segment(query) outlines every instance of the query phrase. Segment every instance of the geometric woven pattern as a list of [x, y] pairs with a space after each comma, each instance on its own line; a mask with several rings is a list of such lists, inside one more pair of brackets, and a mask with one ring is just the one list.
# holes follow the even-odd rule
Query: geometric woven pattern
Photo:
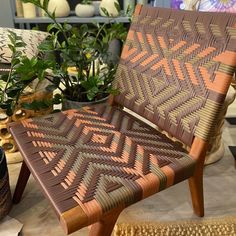
[[235, 70], [236, 60], [236, 14], [214, 13], [209, 14], [204, 12], [180, 11], [169, 9], [158, 9], [143, 6], [139, 15], [134, 17], [121, 58], [115, 83], [115, 86], [119, 88], [120, 93], [116, 98], [116, 102], [125, 106], [148, 119], [177, 138], [190, 146], [195, 135], [207, 141], [214, 131], [214, 126], [218, 111], [220, 110], [233, 74]]
[[49, 195], [52, 202], [59, 214], [79, 205], [89, 218], [90, 223], [95, 222], [103, 214], [120, 205], [127, 206], [183, 180], [191, 176], [194, 169], [194, 162], [179, 145], [171, 141], [162, 134], [136, 119], [122, 110], [98, 104], [95, 109], [87, 107], [77, 111], [73, 110], [24, 121], [20, 124], [15, 124], [11, 129], [13, 135], [17, 141], [19, 147], [23, 152], [24, 158], [35, 177], [43, 187], [44, 191]]
[[9, 31], [14, 32], [16, 35], [21, 37], [24, 43], [26, 43], [26, 46], [19, 49], [17, 50], [22, 51], [23, 55], [27, 56], [28, 58], [32, 58], [33, 56], [37, 56], [38, 52], [38, 46], [48, 35], [48, 33], [40, 31], [32, 30], [25, 30], [9, 28], [4, 28], [0, 27], [0, 63], [11, 63], [12, 51], [9, 49], [8, 44], [11, 44], [10, 40], [8, 36], [10, 34]]

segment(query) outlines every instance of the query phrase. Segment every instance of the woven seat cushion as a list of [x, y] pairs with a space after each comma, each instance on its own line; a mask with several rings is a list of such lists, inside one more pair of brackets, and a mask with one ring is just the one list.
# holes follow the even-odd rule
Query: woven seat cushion
[[179, 144], [172, 141], [162, 134], [124, 111], [117, 108], [103, 105], [96, 105], [96, 107], [86, 107], [79, 110], [71, 110], [45, 116], [41, 118], [35, 118], [12, 124], [10, 129], [31, 172], [41, 185], [44, 191], [48, 195], [58, 214], [66, 211], [79, 205], [88, 217], [90, 223], [95, 222], [101, 215], [120, 205], [127, 206], [185, 179], [192, 175], [195, 163], [186, 153], [184, 149]]

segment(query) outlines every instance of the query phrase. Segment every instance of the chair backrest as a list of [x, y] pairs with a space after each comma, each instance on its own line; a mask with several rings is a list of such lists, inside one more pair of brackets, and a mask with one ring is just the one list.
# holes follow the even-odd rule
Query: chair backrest
[[120, 94], [115, 97], [115, 102], [128, 108], [157, 125], [162, 129], [166, 131], [186, 144], [190, 146], [195, 136], [207, 141], [214, 131], [214, 124], [223, 103], [235, 69], [236, 61], [236, 15], [224, 13], [213, 13], [186, 11], [180, 11], [172, 9], [158, 8], [138, 5], [136, 9], [122, 54], [118, 68], [114, 86], [119, 88]]

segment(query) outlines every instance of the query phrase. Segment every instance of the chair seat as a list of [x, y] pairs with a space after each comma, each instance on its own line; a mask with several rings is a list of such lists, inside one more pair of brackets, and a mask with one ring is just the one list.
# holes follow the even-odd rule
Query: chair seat
[[102, 215], [119, 206], [125, 207], [192, 176], [195, 166], [195, 162], [178, 143], [174, 142], [158, 131], [119, 108], [105, 105], [96, 105], [96, 107], [85, 107], [78, 110], [70, 110], [48, 115], [42, 117], [25, 120], [20, 123], [15, 123], [10, 126], [10, 130], [15, 139], [27, 165], [31, 172], [38, 181], [59, 216], [68, 211], [79, 206], [88, 219], [87, 225], [99, 220]]

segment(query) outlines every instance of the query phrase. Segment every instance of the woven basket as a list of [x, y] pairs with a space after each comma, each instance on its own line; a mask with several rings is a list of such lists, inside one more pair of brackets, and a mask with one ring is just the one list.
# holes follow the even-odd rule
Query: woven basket
[[7, 166], [6, 162], [6, 158], [4, 152], [2, 148], [0, 148], [0, 220], [7, 215], [11, 208], [12, 202], [10, 187], [9, 182], [9, 178]]

